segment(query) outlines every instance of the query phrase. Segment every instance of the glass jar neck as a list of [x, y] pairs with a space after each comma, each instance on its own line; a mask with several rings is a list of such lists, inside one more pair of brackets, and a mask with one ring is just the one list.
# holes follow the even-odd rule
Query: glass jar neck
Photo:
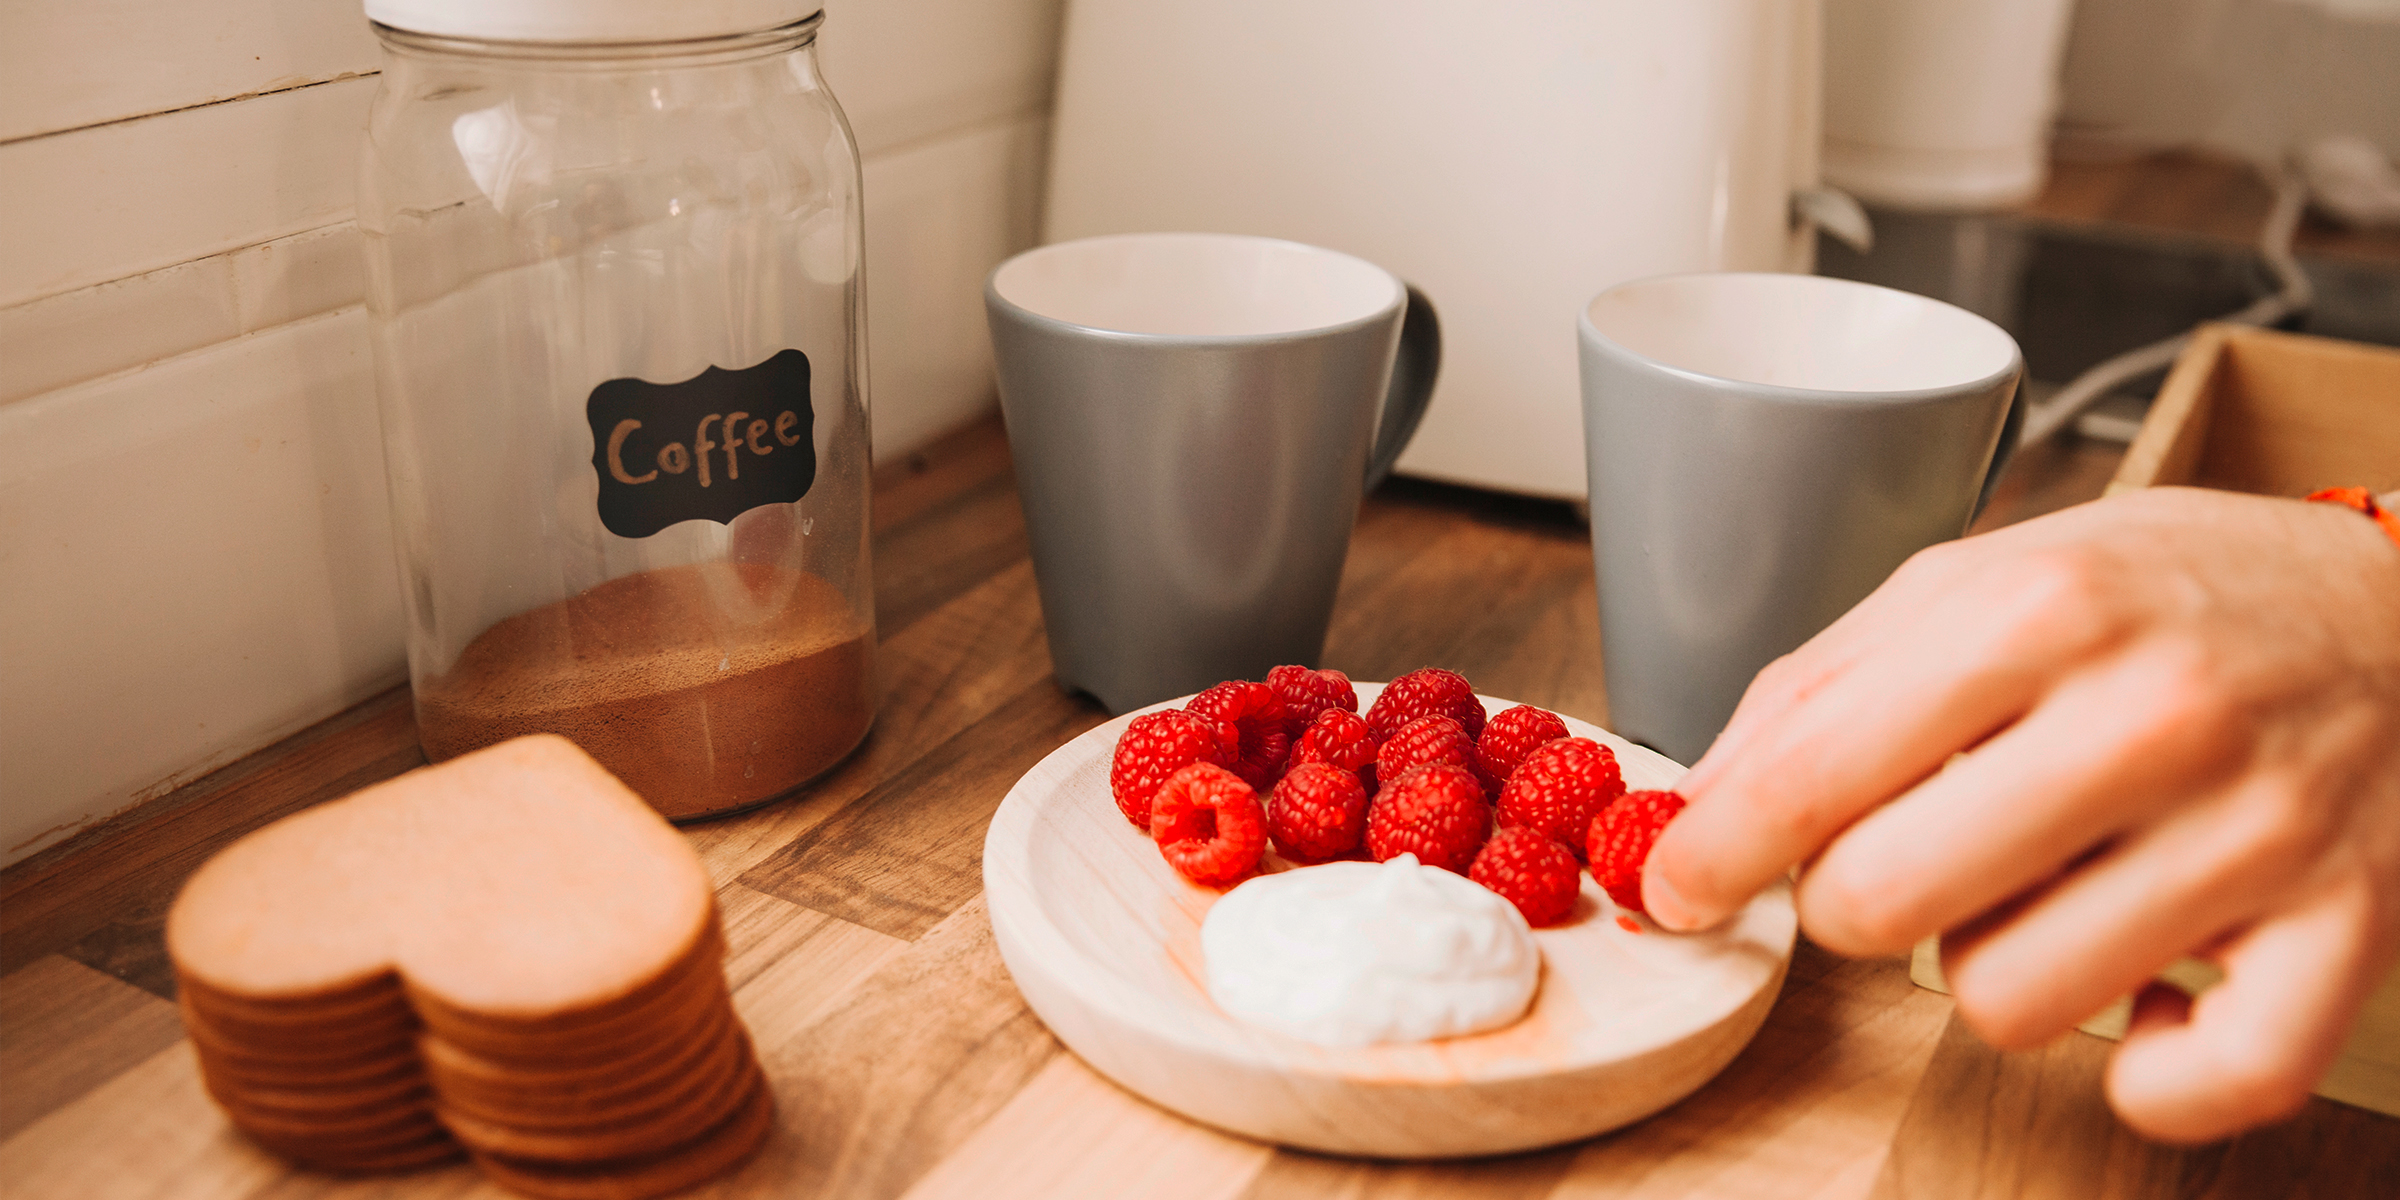
[[824, 18], [821, 11], [794, 22], [769, 29], [709, 37], [650, 42], [568, 42], [493, 40], [426, 34], [375, 23], [373, 29], [387, 50], [397, 55], [445, 59], [481, 59], [517, 66], [614, 69], [718, 65], [791, 52], [811, 45]]

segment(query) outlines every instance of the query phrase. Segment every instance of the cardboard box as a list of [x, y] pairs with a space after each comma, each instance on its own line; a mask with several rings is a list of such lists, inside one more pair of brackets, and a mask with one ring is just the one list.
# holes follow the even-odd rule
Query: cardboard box
[[[2395, 970], [2369, 999], [2341, 1055], [2313, 1091], [2319, 1096], [2400, 1118], [2400, 970]], [[2160, 974], [2160, 980], [2196, 996], [2223, 978], [2215, 966], [2184, 958]], [[1947, 994], [1937, 937], [1918, 943], [1911, 958], [1910, 977], [1918, 986]], [[2129, 1022], [2131, 996], [2121, 998], [2076, 1027], [2084, 1033], [2120, 1041]]]
[[2213, 323], [2202, 327], [2178, 359], [2107, 491], [2185, 484], [2296, 498], [2322, 487], [2364, 485], [2379, 494], [2400, 487], [2400, 349]]
[[[2107, 493], [2153, 486], [2188, 485], [2298, 498], [2322, 487], [2364, 485], [2379, 494], [2400, 488], [2400, 350], [2332, 339], [2223, 325], [2201, 327], [2170, 373]], [[2400, 969], [2370, 999], [2341, 1057], [2316, 1089], [2317, 1095], [2400, 1117]], [[2162, 980], [2197, 995], [2222, 977], [2214, 967], [2187, 958], [2162, 973]], [[1946, 994], [1937, 938], [1919, 944], [1910, 964], [1912, 981]], [[2077, 1028], [2113, 1040], [2123, 1036], [2131, 1003], [2125, 997]]]

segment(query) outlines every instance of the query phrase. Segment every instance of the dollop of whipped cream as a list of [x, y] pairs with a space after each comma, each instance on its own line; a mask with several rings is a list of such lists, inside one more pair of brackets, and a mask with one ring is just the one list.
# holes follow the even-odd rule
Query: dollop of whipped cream
[[1540, 982], [1540, 950], [1525, 919], [1509, 901], [1455, 873], [1421, 865], [1412, 853], [1382, 863], [1336, 862], [1252, 878], [1219, 898], [1202, 923], [1201, 936], [1210, 996], [1229, 1015], [1310, 1042], [1333, 1047], [1420, 1041], [1485, 1031], [1512, 1023], [1525, 1014]]

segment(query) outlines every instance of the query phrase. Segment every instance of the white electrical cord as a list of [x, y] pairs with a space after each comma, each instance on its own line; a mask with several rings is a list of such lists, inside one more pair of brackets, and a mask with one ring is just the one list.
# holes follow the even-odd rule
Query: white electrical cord
[[[2257, 326], [2270, 325], [2294, 313], [2306, 310], [2313, 302], [2313, 288], [2291, 252], [2292, 241], [2308, 199], [2308, 186], [2297, 172], [2285, 170], [2277, 174], [2275, 199], [2261, 231], [2259, 250], [2279, 286], [2277, 291], [2219, 320], [2224, 323]], [[2041, 405], [2028, 411], [2019, 442], [2020, 449], [2041, 443], [2061, 430], [2117, 387], [2140, 376], [2170, 366], [2192, 338], [2187, 332], [2116, 355], [2084, 371]]]
[[2335, 135], [2310, 140], [2294, 154], [2294, 167], [2306, 182], [2314, 207], [2338, 223], [2353, 229], [2400, 228], [2400, 170], [2377, 145], [2358, 135]]

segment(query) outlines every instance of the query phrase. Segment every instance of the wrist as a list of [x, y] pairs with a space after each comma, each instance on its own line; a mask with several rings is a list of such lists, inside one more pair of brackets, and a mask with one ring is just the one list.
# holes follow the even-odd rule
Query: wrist
[[2350, 509], [2374, 522], [2389, 539], [2395, 548], [2400, 548], [2400, 490], [2378, 497], [2364, 487], [2334, 487], [2321, 489], [2306, 497], [2307, 501], [2333, 504]]

